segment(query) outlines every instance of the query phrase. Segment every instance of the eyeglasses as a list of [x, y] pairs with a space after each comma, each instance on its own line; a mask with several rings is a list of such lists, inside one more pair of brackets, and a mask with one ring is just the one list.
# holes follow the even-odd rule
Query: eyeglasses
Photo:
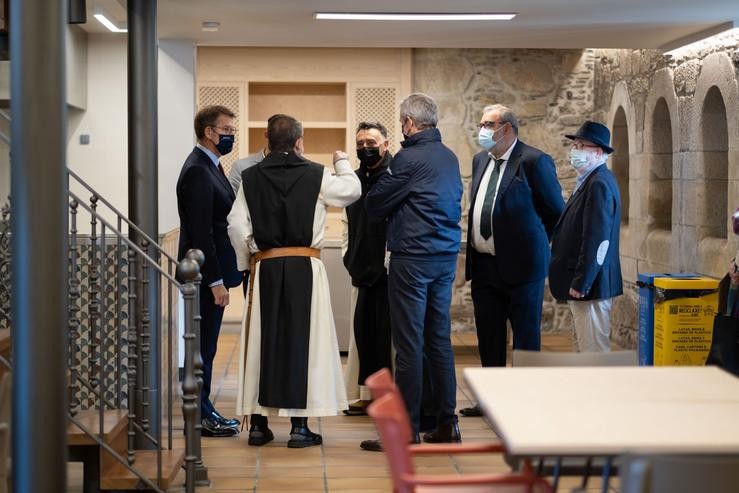
[[571, 145], [571, 149], [582, 150], [585, 148], [598, 148], [601, 146], [589, 144], [586, 144], [582, 142], [575, 142]]
[[494, 121], [483, 121], [483, 122], [476, 124], [476, 126], [478, 130], [483, 128], [483, 127], [489, 130], [493, 129], [495, 124], [498, 124], [503, 125], [508, 122]]
[[228, 135], [234, 135], [238, 130], [237, 128], [228, 126], [224, 127], [215, 126], [211, 126], [211, 127], [216, 129], [223, 130], [224, 133]]

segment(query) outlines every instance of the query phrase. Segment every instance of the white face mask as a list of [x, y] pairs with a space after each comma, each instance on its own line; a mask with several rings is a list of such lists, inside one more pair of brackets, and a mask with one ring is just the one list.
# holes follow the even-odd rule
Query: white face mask
[[495, 139], [495, 133], [503, 127], [501, 127], [493, 131], [484, 127], [479, 130], [478, 137], [478, 142], [480, 146], [487, 150], [494, 148], [500, 141]]
[[573, 168], [577, 170], [585, 167], [592, 162], [591, 152], [586, 150], [570, 149], [570, 162]]

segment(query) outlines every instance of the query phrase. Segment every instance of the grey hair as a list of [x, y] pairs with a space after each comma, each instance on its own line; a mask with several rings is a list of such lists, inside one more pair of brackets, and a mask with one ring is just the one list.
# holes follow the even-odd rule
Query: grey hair
[[499, 122], [509, 123], [514, 130], [517, 135], [519, 126], [517, 117], [513, 110], [506, 106], [499, 104], [487, 105], [483, 110], [483, 114], [491, 112], [497, 112], [499, 116]]
[[401, 120], [405, 120], [406, 118], [410, 118], [415, 121], [417, 127], [420, 129], [431, 127], [436, 127], [438, 120], [438, 106], [432, 97], [422, 93], [413, 93], [402, 101], [400, 107], [400, 114]]

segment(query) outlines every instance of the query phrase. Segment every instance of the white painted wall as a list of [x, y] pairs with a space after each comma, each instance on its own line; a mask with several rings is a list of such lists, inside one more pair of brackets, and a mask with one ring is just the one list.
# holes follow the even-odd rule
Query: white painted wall
[[[70, 110], [70, 139], [68, 149], [69, 166], [104, 197], [126, 215], [128, 210], [127, 101], [127, 41], [125, 35], [104, 34], [88, 35], [87, 74], [87, 109], [83, 111]], [[178, 227], [175, 193], [175, 184], [182, 164], [194, 145], [193, 121], [195, 104], [195, 46], [191, 41], [177, 40], [161, 40], [159, 54], [159, 125], [159, 230], [164, 233]], [[89, 134], [89, 145], [81, 145], [79, 139], [81, 134]], [[80, 221], [79, 230], [86, 233], [89, 229], [85, 221]], [[82, 191], [79, 187], [72, 186], [74, 192]], [[112, 221], [114, 216], [104, 216]], [[82, 197], [90, 195], [85, 192]]]
[[196, 47], [191, 40], [160, 40], [159, 45], [158, 125], [159, 131], [159, 229], [162, 234], [180, 226], [179, 221], [175, 193], [175, 185], [184, 161], [193, 148], [195, 141], [193, 126], [196, 102], [195, 85], [195, 61]]
[[[126, 35], [90, 34], [88, 38], [87, 109], [83, 112], [70, 111], [70, 139], [68, 147], [68, 166], [122, 212], [127, 214], [127, 80]], [[79, 231], [85, 233], [89, 231], [89, 215], [80, 215]], [[70, 182], [70, 189], [84, 199], [88, 199], [90, 194]], [[80, 145], [79, 140], [81, 134], [90, 135], [90, 145]], [[106, 219], [113, 220], [113, 216], [105, 215]]]
[[[70, 135], [79, 118], [80, 110], [85, 108], [87, 101], [87, 33], [77, 26], [71, 25], [67, 27], [65, 38], [66, 62], [66, 89], [69, 119], [68, 130]], [[0, 141], [0, 206], [4, 205], [10, 193], [10, 168], [9, 147], [4, 141]], [[3, 111], [9, 112], [10, 84], [10, 62], [4, 60], [0, 65], [0, 98], [3, 102]], [[3, 119], [0, 123], [0, 131], [10, 136], [10, 127]]]
[[87, 104], [87, 33], [79, 27], [74, 25], [68, 25], [66, 32], [65, 40], [66, 64], [66, 72], [65, 76], [67, 100], [68, 105], [81, 109], [85, 109]]

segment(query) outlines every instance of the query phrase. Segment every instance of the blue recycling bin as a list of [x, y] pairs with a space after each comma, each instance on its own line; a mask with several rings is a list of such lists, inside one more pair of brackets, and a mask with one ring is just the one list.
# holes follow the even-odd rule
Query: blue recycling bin
[[654, 279], [663, 277], [680, 278], [688, 278], [699, 277], [699, 275], [694, 273], [638, 273], [637, 285], [639, 288], [639, 320], [638, 343], [638, 357], [639, 365], [644, 366], [654, 365]]

